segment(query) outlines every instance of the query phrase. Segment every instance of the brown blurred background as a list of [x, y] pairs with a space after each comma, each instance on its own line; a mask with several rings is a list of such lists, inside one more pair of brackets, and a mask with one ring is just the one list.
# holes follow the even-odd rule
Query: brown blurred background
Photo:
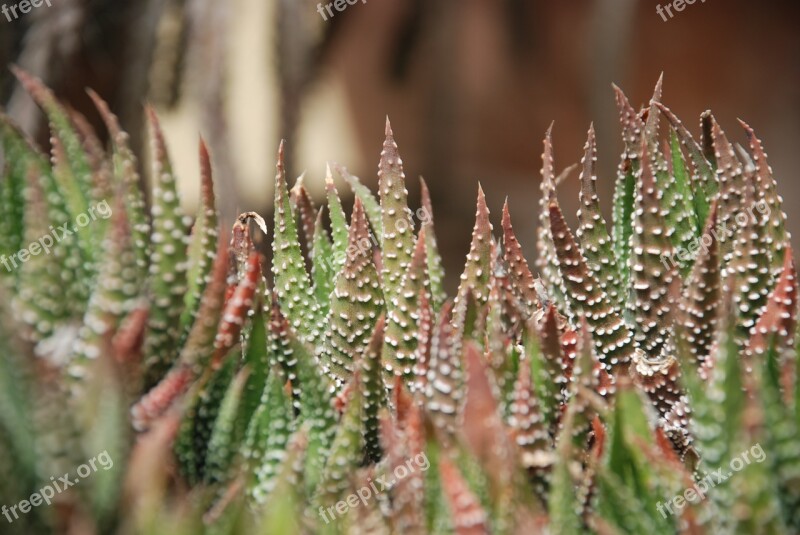
[[[390, 117], [406, 167], [412, 199], [418, 198], [417, 175], [424, 175], [431, 188], [438, 231], [451, 277], [467, 252], [478, 180], [483, 184], [497, 224], [503, 200], [508, 196], [518, 235], [532, 259], [542, 136], [553, 119], [557, 168], [579, 161], [588, 124], [593, 120], [599, 136], [602, 201], [610, 208], [612, 182], [622, 146], [610, 83], [617, 82], [636, 106], [647, 102], [657, 77], [665, 72], [664, 102], [695, 130], [700, 112], [710, 108], [732, 139], [743, 140], [735, 118], [747, 120], [765, 142], [795, 237], [800, 233], [800, 219], [791, 210], [800, 197], [796, 176], [800, 170], [800, 4], [794, 1], [698, 0], [666, 22], [656, 13], [657, 0], [361, 0], [324, 21], [312, 0], [52, 0], [53, 7], [41, 7], [12, 23], [0, 17], [0, 63], [14, 62], [44, 79], [65, 100], [100, 125], [83, 89], [91, 86], [110, 102], [137, 143], [141, 143], [142, 102], [152, 101], [163, 118], [189, 210], [197, 200], [197, 136], [201, 134], [211, 143], [222, 210], [228, 221], [239, 211], [256, 210], [268, 216], [277, 139], [288, 139], [290, 173], [308, 172], [306, 180], [321, 200], [326, 160], [338, 161], [373, 186], [385, 115]], [[0, 96], [9, 113], [45, 146], [47, 139], [39, 114], [5, 69], [0, 73]], [[575, 175], [562, 188], [560, 196], [566, 211], [574, 213], [577, 203]]]

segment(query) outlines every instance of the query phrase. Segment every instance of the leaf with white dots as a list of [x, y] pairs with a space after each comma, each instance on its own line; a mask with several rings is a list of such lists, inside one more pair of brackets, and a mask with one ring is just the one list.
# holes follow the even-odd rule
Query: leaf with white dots
[[178, 344], [181, 333], [180, 318], [184, 305], [184, 296], [187, 289], [187, 234], [186, 221], [178, 199], [176, 182], [161, 129], [154, 111], [148, 107], [148, 122], [151, 142], [153, 189], [153, 201], [151, 212], [153, 223], [151, 239], [153, 246], [148, 283], [148, 293], [151, 301], [144, 347], [147, 384], [152, 386], [162, 377], [177, 358], [179, 351]]
[[635, 341], [651, 358], [659, 355], [668, 335], [670, 306], [669, 290], [677, 275], [677, 269], [673, 256], [674, 252], [665, 221], [667, 208], [662, 204], [662, 193], [657, 186], [647, 147], [642, 145], [642, 164], [637, 176], [634, 221], [634, 233], [632, 238], [631, 279], [635, 301], [633, 304], [636, 323]]
[[[489, 213], [483, 189], [479, 185], [475, 222], [472, 234], [472, 240], [464, 269], [461, 278], [453, 309], [454, 324], [458, 330], [463, 331], [467, 326], [469, 311], [470, 294], [474, 299], [474, 304], [480, 311], [487, 302], [489, 297], [492, 255], [492, 226], [489, 219]], [[476, 333], [480, 339], [480, 334]]]
[[417, 349], [418, 338], [416, 334], [418, 328], [419, 312], [419, 301], [420, 293], [429, 294], [429, 285], [426, 273], [426, 242], [425, 229], [421, 229], [411, 262], [403, 278], [401, 289], [397, 297], [397, 304], [388, 311], [388, 318], [382, 359], [388, 376], [397, 375], [401, 376], [406, 380], [410, 380], [413, 374], [414, 359]]
[[249, 469], [249, 480], [247, 484], [247, 492], [256, 503], [264, 504], [274, 488], [282, 464], [288, 453], [286, 449], [289, 440], [297, 425], [293, 413], [290, 394], [285, 386], [285, 377], [279, 368], [273, 367], [270, 371], [260, 403], [250, 423], [242, 448], [242, 453]]
[[201, 181], [200, 185], [201, 195], [201, 203], [192, 229], [187, 256], [188, 265], [187, 276], [187, 290], [185, 298], [185, 307], [181, 316], [181, 324], [187, 332], [196, 317], [200, 298], [209, 280], [219, 234], [218, 223], [218, 216], [215, 203], [214, 187], [210, 157], [205, 143], [201, 140], [199, 152]]
[[580, 176], [581, 186], [579, 196], [581, 203], [581, 207], [578, 212], [579, 225], [576, 235], [580, 243], [582, 252], [594, 276], [619, 313], [626, 294], [620, 286], [620, 278], [619, 268], [613, 248], [613, 243], [608, 233], [605, 220], [600, 209], [600, 205], [596, 187], [597, 176], [596, 171], [597, 152], [594, 128], [590, 126], [582, 160], [583, 166]]
[[312, 289], [310, 277], [306, 270], [287, 186], [283, 158], [283, 143], [279, 148], [276, 169], [274, 200], [274, 235], [272, 245], [273, 256], [272, 269], [274, 280], [274, 286], [282, 311], [298, 335], [306, 342], [314, 346], [321, 337], [322, 323], [322, 316]]
[[446, 303], [439, 315], [432, 339], [425, 389], [425, 406], [442, 444], [448, 446], [452, 444], [463, 417], [464, 389], [464, 371], [460, 356], [461, 352], [462, 342], [459, 334], [451, 324], [452, 314], [452, 304]]
[[771, 270], [774, 277], [779, 277], [782, 270], [785, 252], [788, 247], [789, 235], [785, 227], [786, 223], [786, 215], [783, 211], [782, 204], [783, 200], [777, 192], [777, 188], [774, 177], [761, 141], [747, 124], [741, 121], [740, 122], [747, 136], [755, 168], [757, 197], [765, 203], [767, 207], [758, 206], [759, 210], [764, 211], [768, 210], [768, 229], [767, 233], [771, 256]]
[[406, 188], [404, 166], [387, 116], [384, 142], [379, 163], [378, 177], [379, 181], [378, 187], [381, 206], [383, 234], [381, 244], [381, 250], [383, 266], [381, 278], [389, 311], [394, 307], [393, 303], [401, 290], [402, 278], [411, 260], [414, 243], [412, 215], [407, 202], [408, 193]]
[[421, 225], [421, 229], [425, 229], [426, 250], [426, 254], [428, 269], [428, 276], [430, 281], [431, 301], [434, 310], [439, 310], [443, 304], [447, 297], [443, 287], [443, 283], [445, 275], [434, 229], [434, 224], [432, 204], [428, 187], [424, 179], [420, 176], [420, 182], [422, 206], [416, 214], [424, 216], [420, 219]]
[[625, 370], [633, 352], [633, 337], [623, 319], [614, 312], [614, 308], [589, 269], [567, 225], [557, 201], [553, 200], [549, 204], [549, 218], [558, 264], [564, 275], [564, 280], [574, 309], [583, 313], [590, 327], [596, 350], [606, 371], [612, 375], [621, 370]]
[[716, 178], [714, 166], [708, 160], [703, 150], [685, 126], [674, 114], [671, 110], [660, 103], [655, 104], [668, 120], [676, 133], [681, 145], [686, 152], [692, 165], [691, 186], [693, 193], [692, 199], [697, 221], [702, 223], [707, 219], [710, 207], [719, 190], [719, 185]]
[[711, 352], [718, 319], [718, 309], [721, 296], [721, 272], [719, 244], [715, 230], [717, 225], [717, 208], [714, 202], [701, 239], [701, 248], [697, 255], [690, 274], [682, 289], [682, 297], [679, 304], [681, 320], [675, 327], [684, 334], [678, 338], [688, 345], [695, 364], [702, 367]]
[[349, 234], [347, 219], [329, 167], [326, 167], [326, 173], [325, 184], [328, 207], [331, 225], [331, 234], [333, 245], [332, 265], [334, 277], [340, 272], [346, 259]]
[[537, 232], [537, 249], [538, 253], [536, 265], [549, 292], [561, 312], [571, 317], [572, 313], [568, 292], [568, 288], [559, 268], [559, 261], [554, 245], [555, 240], [552, 232], [549, 203], [555, 198], [556, 183], [554, 173], [554, 162], [552, 142], [552, 123], [546, 133], [544, 140], [544, 151], [542, 155], [543, 166], [541, 171], [542, 175], [539, 220], [539, 226]]
[[373, 261], [373, 251], [365, 212], [361, 200], [356, 198], [351, 222], [347, 252], [344, 267], [337, 277], [334, 290], [331, 296], [331, 305], [322, 358], [323, 367], [339, 385], [349, 380], [355, 367], [355, 363], [365, 350], [377, 320], [383, 308], [383, 295], [377, 271]]
[[349, 398], [340, 422], [337, 427], [336, 435], [330, 448], [330, 452], [314, 501], [324, 507], [334, 505], [348, 488], [350, 475], [361, 465], [363, 458], [363, 448], [364, 440], [362, 434], [363, 418], [362, 389], [359, 377], [356, 373], [345, 391], [349, 393]]
[[736, 232], [732, 239], [733, 243], [730, 262], [727, 267], [727, 273], [733, 276], [731, 283], [726, 290], [733, 293], [734, 305], [737, 309], [737, 342], [742, 348], [753, 333], [756, 322], [766, 308], [768, 297], [773, 285], [768, 244], [765, 239], [768, 231], [768, 218], [758, 210], [755, 189], [756, 185], [753, 173], [748, 173], [740, 209], [734, 217], [734, 222], [737, 226]]
[[118, 119], [110, 110], [107, 103], [96, 93], [91, 90], [87, 90], [107, 128], [112, 144], [112, 159], [115, 185], [122, 189], [125, 208], [129, 221], [138, 267], [146, 274], [150, 259], [150, 223], [146, 210], [144, 197], [141, 187], [139, 174], [137, 168], [137, 159], [130, 147], [129, 135], [121, 129]]
[[383, 238], [383, 230], [382, 211], [380, 202], [366, 185], [363, 184], [357, 176], [351, 174], [346, 167], [334, 163], [334, 167], [340, 176], [346, 180], [354, 194], [361, 199], [373, 230], [379, 243], [381, 243]]

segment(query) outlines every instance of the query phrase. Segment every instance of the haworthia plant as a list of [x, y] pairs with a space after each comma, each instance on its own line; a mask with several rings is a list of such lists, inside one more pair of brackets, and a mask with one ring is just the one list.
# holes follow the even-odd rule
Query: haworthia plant
[[[350, 218], [329, 169], [324, 197], [316, 200], [302, 179], [289, 191], [281, 146], [278, 152], [271, 229], [252, 211], [238, 217], [230, 233], [219, 228], [212, 176], [213, 155], [200, 144], [201, 202], [193, 223], [184, 217], [164, 135], [150, 109], [152, 203], [146, 211], [136, 158], [120, 125], [101, 98], [90, 92], [112, 140], [107, 155], [84, 119], [61, 105], [40, 81], [16, 71], [52, 124], [51, 162], [4, 116], [0, 116], [0, 308], [0, 501], [11, 505], [29, 499], [50, 480], [107, 449], [114, 468], [81, 482], [80, 491], [58, 494], [59, 508], [36, 507], [3, 528], [3, 532], [238, 533], [794, 533], [800, 529], [800, 376], [797, 274], [774, 174], [754, 130], [742, 122], [745, 142], [741, 146], [706, 112], [696, 138], [661, 101], [662, 81], [640, 112], [615, 88], [625, 147], [616, 181], [611, 220], [606, 219], [598, 194], [597, 135], [589, 128], [581, 167], [577, 229], [570, 229], [558, 198], [563, 176], [556, 177], [551, 129], [545, 135], [538, 233], [514, 226], [506, 203], [495, 235], [484, 189], [479, 189], [470, 249], [455, 296], [446, 294], [429, 189], [421, 182], [421, 207], [410, 206], [402, 159], [387, 120], [375, 192], [340, 165], [332, 166], [356, 195]], [[52, 230], [73, 224], [82, 211], [108, 205], [109, 214], [58, 240]], [[255, 220], [273, 243], [269, 263], [255, 245], [248, 226]], [[539, 279], [522, 250], [529, 241], [537, 243]], [[705, 485], [704, 499], [685, 499]]]

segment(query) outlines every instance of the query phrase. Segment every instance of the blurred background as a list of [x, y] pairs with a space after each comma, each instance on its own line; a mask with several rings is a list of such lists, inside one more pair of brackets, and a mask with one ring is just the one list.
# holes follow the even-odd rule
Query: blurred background
[[[390, 117], [403, 159], [413, 203], [419, 196], [418, 175], [424, 175], [431, 189], [440, 244], [452, 280], [468, 249], [478, 181], [484, 186], [497, 229], [501, 206], [507, 195], [518, 236], [533, 259], [542, 135], [553, 119], [556, 165], [560, 169], [579, 161], [590, 120], [598, 131], [601, 199], [610, 212], [613, 180], [622, 146], [611, 84], [620, 85], [636, 107], [648, 102], [659, 73], [664, 72], [664, 101], [696, 132], [700, 113], [710, 108], [732, 139], [744, 141], [736, 118], [749, 122], [766, 145], [794, 236], [800, 235], [800, 218], [790, 212], [800, 197], [797, 175], [800, 170], [800, 5], [797, 1], [699, 0], [664, 21], [655, 8], [667, 0], [358, 0], [332, 15], [312, 0], [53, 0], [14, 20], [0, 17], [0, 65], [15, 63], [38, 76], [106, 135], [84, 89], [91, 86], [109, 102], [137, 147], [144, 150], [142, 104], [152, 102], [162, 118], [188, 209], [193, 211], [198, 195], [197, 142], [201, 134], [210, 144], [223, 216], [229, 222], [241, 211], [255, 210], [269, 217], [276, 150], [280, 138], [287, 139], [289, 175], [306, 172], [306, 183], [321, 201], [327, 160], [339, 162], [374, 188], [386, 114]], [[7, 112], [44, 147], [49, 143], [41, 115], [5, 67], [0, 74], [0, 97]], [[560, 198], [566, 212], [574, 214], [578, 204], [576, 174], [561, 186]], [[336, 176], [340, 194], [349, 195], [349, 189]]]

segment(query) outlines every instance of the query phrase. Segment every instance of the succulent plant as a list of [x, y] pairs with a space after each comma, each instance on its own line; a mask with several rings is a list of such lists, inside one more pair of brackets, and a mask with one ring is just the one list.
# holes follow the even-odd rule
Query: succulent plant
[[[650, 103], [638, 113], [615, 87], [625, 147], [619, 164], [612, 218], [607, 224], [598, 196], [596, 135], [590, 127], [580, 168], [578, 229], [571, 232], [556, 194], [572, 168], [557, 176], [550, 130], [545, 134], [537, 244], [539, 277], [529, 268], [506, 205], [495, 235], [483, 190], [479, 188], [474, 233], [456, 295], [446, 297], [428, 189], [421, 183], [422, 207], [411, 210], [400, 152], [387, 119], [376, 194], [339, 164], [327, 169], [325, 206], [318, 208], [301, 179], [290, 189], [279, 148], [274, 185], [274, 219], [269, 228], [257, 213], [242, 213], [229, 233], [218, 227], [210, 154], [201, 143], [201, 204], [194, 220], [183, 215], [166, 144], [154, 112], [149, 111], [151, 192], [145, 196], [126, 135], [101, 98], [91, 93], [112, 139], [107, 153], [83, 119], [61, 105], [40, 81], [15, 71], [51, 122], [51, 161], [4, 116], [0, 117], [2, 160], [0, 241], [2, 310], [0, 325], [0, 495], [4, 533], [693, 533], [784, 533], [800, 531], [800, 383], [797, 378], [797, 277], [780, 197], [761, 142], [743, 122], [748, 148], [732, 144], [712, 115], [704, 113], [700, 141], [661, 103], [661, 80]], [[54, 496], [52, 505], [31, 506], [33, 495], [102, 452], [115, 462]], [[337, 175], [352, 188], [356, 200], [349, 219], [338, 196]], [[271, 259], [257, 248], [256, 232], [272, 240]]]

